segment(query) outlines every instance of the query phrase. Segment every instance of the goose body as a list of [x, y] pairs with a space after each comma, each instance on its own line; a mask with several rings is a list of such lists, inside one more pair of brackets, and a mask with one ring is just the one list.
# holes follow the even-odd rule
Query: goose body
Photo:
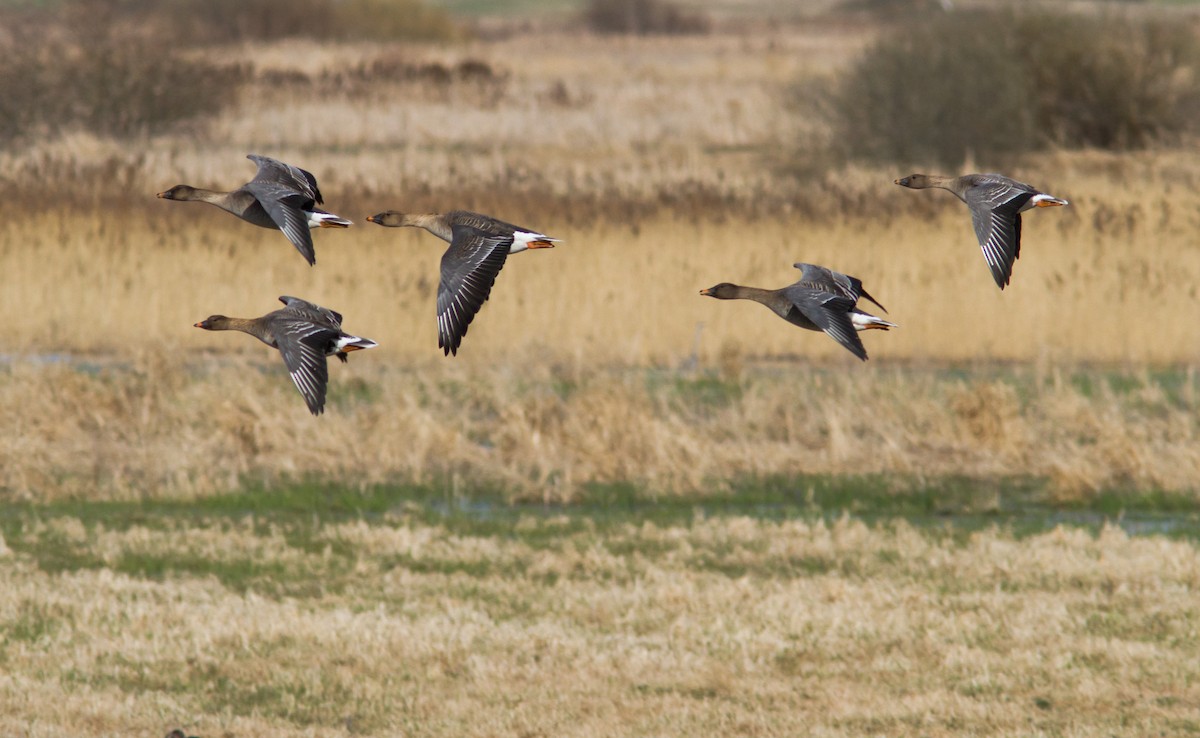
[[955, 177], [938, 175], [915, 174], [895, 180], [895, 184], [914, 189], [939, 188], [949, 190], [962, 200], [969, 208], [978, 242], [994, 279], [999, 288], [1003, 290], [1010, 282], [1013, 265], [1020, 253], [1021, 213], [1034, 207], [1066, 206], [1068, 201], [1043, 193], [1029, 185], [995, 173], [969, 174]]
[[491, 234], [510, 235], [514, 238], [509, 253], [515, 253], [532, 248], [552, 248], [559, 239], [482, 214], [463, 210], [455, 210], [442, 213], [404, 213], [397, 211], [386, 211], [367, 217], [368, 221], [387, 227], [420, 227], [449, 243], [453, 243], [453, 226], [458, 225], [469, 226]]
[[450, 244], [441, 259], [437, 304], [439, 344], [445, 355], [456, 354], [471, 322], [486, 301], [508, 255], [531, 249], [552, 248], [558, 239], [481, 214], [468, 211], [457, 210], [444, 213], [421, 213], [415, 214], [387, 211], [367, 217], [367, 221], [388, 227], [421, 227]]
[[700, 291], [701, 295], [722, 299], [745, 299], [759, 302], [788, 322], [805, 329], [825, 332], [861, 360], [866, 361], [869, 356], [856, 332], [871, 329], [888, 330], [896, 324], [865, 312], [855, 306], [861, 297], [887, 310], [863, 289], [861, 280], [821, 266], [798, 262], [795, 267], [801, 270], [801, 279], [792, 285], [773, 290], [723, 283]]
[[280, 230], [311, 265], [315, 264], [315, 253], [310, 230], [319, 227], [347, 228], [353, 223], [316, 206], [324, 204], [314, 176], [307, 171], [265, 156], [250, 154], [247, 158], [257, 163], [258, 171], [251, 181], [232, 191], [222, 192], [180, 184], [156, 195], [159, 199], [208, 202], [258, 227]]
[[341, 329], [342, 317], [340, 313], [296, 297], [282, 296], [278, 299], [286, 306], [257, 318], [248, 319], [214, 315], [193, 325], [208, 330], [237, 330], [251, 335], [280, 352], [291, 377], [313, 415], [320, 415], [324, 409], [328, 380], [327, 356], [336, 356], [343, 362], [347, 362], [347, 352], [372, 348], [378, 345], [374, 341], [346, 333]]

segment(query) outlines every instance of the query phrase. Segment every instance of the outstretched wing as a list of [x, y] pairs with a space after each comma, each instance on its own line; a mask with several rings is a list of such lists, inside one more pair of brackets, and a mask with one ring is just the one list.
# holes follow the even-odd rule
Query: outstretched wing
[[877, 306], [886, 313], [887, 309], [874, 298], [863, 288], [862, 283], [858, 278], [835, 271], [822, 266], [805, 263], [797, 263], [793, 265], [803, 273], [799, 285], [851, 298], [856, 302], [861, 298], [865, 298]]
[[311, 413], [317, 415], [322, 414], [325, 403], [328, 379], [326, 352], [331, 343], [338, 336], [338, 332], [315, 324], [301, 317], [289, 317], [279, 321], [275, 337], [284, 362], [295, 385], [304, 398]]
[[295, 192], [275, 183], [263, 182], [250, 182], [243, 186], [244, 190], [252, 194], [282, 232], [311, 265], [315, 264], [315, 251], [305, 210], [310, 210], [315, 206], [311, 197]]
[[258, 170], [251, 183], [275, 183], [311, 199], [317, 204], [323, 204], [323, 199], [316, 182], [315, 176], [310, 172], [269, 157], [254, 154], [250, 154], [246, 157], [258, 164]]
[[849, 314], [855, 303], [854, 298], [811, 289], [796, 284], [785, 290], [785, 295], [801, 313], [820, 329], [837, 341], [861, 360], [867, 360], [867, 353], [854, 327]]
[[297, 297], [287, 296], [279, 296], [279, 301], [286, 305], [288, 310], [297, 316], [340, 331], [343, 319], [342, 315], [335, 311]]
[[974, 229], [985, 259], [996, 283], [1002, 290], [1009, 283], [1014, 262], [1019, 257], [1021, 225], [1020, 211], [1037, 192], [1017, 182], [994, 180], [983, 180], [968, 189], [964, 198], [971, 212]]
[[513, 241], [512, 235], [493, 234], [472, 226], [453, 225], [451, 244], [441, 259], [441, 275], [437, 299], [437, 314], [440, 346], [446, 354], [455, 354], [470, 324], [488, 297], [497, 276], [504, 264]]

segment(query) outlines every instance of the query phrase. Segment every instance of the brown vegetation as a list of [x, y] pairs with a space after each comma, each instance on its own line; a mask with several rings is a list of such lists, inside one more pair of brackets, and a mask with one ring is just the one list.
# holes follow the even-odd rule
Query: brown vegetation
[[1014, 162], [1023, 152], [1048, 148], [1128, 150], [1168, 141], [1177, 142], [1181, 134], [1197, 132], [1194, 113], [1200, 106], [1200, 84], [1197, 80], [1198, 57], [1192, 28], [1176, 17], [1129, 13], [1005, 9], [914, 15], [911, 22], [898, 25], [870, 48], [839, 84], [833, 103], [834, 126], [844, 135], [835, 141], [849, 156], [905, 165], [934, 161], [945, 167], [960, 167], [968, 157], [995, 162]]
[[159, 735], [178, 725], [197, 735], [630, 736], [756, 735], [890, 736], [1184, 734], [1194, 732], [1200, 679], [1195, 592], [1200, 585], [1200, 558], [1194, 545], [1106, 530], [1098, 536], [1063, 529], [1021, 540], [992, 529], [959, 542], [900, 523], [873, 528], [847, 518], [834, 523], [717, 518], [676, 525], [630, 524], [598, 532], [565, 519], [529, 517], [500, 534], [466, 534], [398, 512], [384, 520], [285, 525], [245, 519], [197, 519], [194, 524], [90, 526], [73, 517], [29, 518], [9, 546], [45, 552], [44, 569], [23, 553], [0, 554], [0, 734], [40, 736]]
[[[0, 224], [0, 311], [21, 317], [6, 328], [6, 350], [21, 356], [0, 384], [11, 399], [38, 397], [36, 415], [4, 438], [9, 495], [199, 495], [236, 485], [243, 476], [276, 480], [303, 473], [352, 481], [441, 478], [458, 473], [504, 485], [516, 495], [570, 500], [587, 482], [628, 479], [670, 492], [694, 491], [720, 476], [810, 470], [1045, 475], [1068, 497], [1111, 487], [1195, 488], [1193, 377], [1178, 397], [1140, 379], [1143, 365], [1183, 373], [1196, 356], [1193, 321], [1200, 260], [1193, 246], [1200, 163], [1192, 152], [1059, 153], [1028, 160], [1008, 172], [1073, 201], [1067, 209], [1029, 214], [1011, 289], [994, 290], [962, 206], [951, 197], [918, 197], [891, 184], [898, 171], [862, 168], [793, 172], [779, 165], [777, 153], [830, 133], [788, 112], [786, 92], [796, 78], [844, 65], [865, 36], [795, 33], [765, 40], [733, 36], [621, 41], [547, 37], [536, 55], [522, 54], [524, 40], [481, 42], [459, 48], [413, 50], [285, 42], [240, 52], [257, 73], [249, 93], [197, 138], [157, 137], [134, 146], [78, 133], [0, 156], [0, 186], [11, 215]], [[565, 239], [557, 250], [514, 256], [454, 362], [437, 355], [433, 305], [441, 243], [423, 233], [376, 228], [361, 219], [382, 209], [479, 209]], [[210, 313], [259, 315], [285, 293], [340, 309], [354, 330], [380, 341], [382, 348], [332, 372], [332, 393], [370, 398], [330, 413], [318, 434], [266, 348], [215, 341], [189, 326]], [[316, 234], [317, 268], [295, 259], [284, 237], [205, 210], [163, 206], [152, 194], [179, 181], [222, 188], [249, 176], [248, 150], [272, 155], [314, 171], [331, 210], [360, 221], [348, 231]], [[860, 276], [901, 328], [867, 337], [872, 362], [851, 368], [835, 344], [777, 321], [753, 305], [716, 305], [697, 296], [697, 289], [725, 280], [776, 287], [794, 281], [800, 259]], [[694, 419], [636, 378], [647, 368], [726, 372], [736, 393], [716, 412]], [[983, 366], [1019, 361], [1004, 414], [996, 421], [929, 368], [959, 361]], [[1150, 400], [1082, 393], [1051, 377], [1071, 375], [1081, 361], [1137, 380]], [[81, 356], [119, 366], [161, 352], [171, 359], [92, 377], [77, 370]], [[474, 418], [442, 384], [473, 387], [487, 411]], [[776, 421], [813, 435], [772, 437]], [[213, 370], [201, 351], [232, 360], [231, 368]], [[587, 391], [559, 396], [558, 383], [579, 381]], [[207, 459], [220, 452], [231, 460], [215, 470]], [[71, 360], [47, 367], [44, 356], [63, 354]]]
[[8, 26], [0, 35], [0, 89], [0, 148], [22, 150], [35, 141], [47, 141], [83, 129], [100, 136], [127, 137], [164, 131], [177, 123], [213, 115], [235, 99], [248, 67], [187, 56], [173, 39], [162, 37], [157, 24], [145, 25], [118, 12], [117, 2], [76, 2], [37, 13], [0, 12], [0, 22]]
[[584, 21], [589, 29], [602, 33], [631, 34], [680, 34], [701, 33], [709, 30], [710, 25], [706, 18], [698, 13], [686, 11], [666, 0], [591, 0], [584, 11]]
[[[210, 341], [195, 330], [194, 343], [212, 343], [212, 354], [175, 356], [182, 340], [172, 339], [165, 357], [142, 348], [118, 361], [42, 357], [9, 365], [0, 378], [0, 403], [6, 410], [6, 433], [0, 445], [0, 500], [182, 498], [223, 493], [249, 483], [272, 487], [296, 480], [323, 479], [358, 487], [384, 483], [498, 489], [514, 499], [572, 502], [593, 485], [631, 483], [648, 495], [702, 495], [726, 489], [729, 482], [807, 474], [890, 474], [894, 490], [903, 493], [940, 477], [1040, 479], [1048, 482], [1046, 502], [1077, 502], [1103, 491], [1194, 494], [1200, 473], [1199, 381], [1193, 372], [1160, 374], [1051, 369], [956, 373], [888, 366], [848, 366], [853, 359], [836, 356], [825, 366], [791, 361], [750, 370], [724, 356], [725, 372], [595, 368], [589, 360], [552, 359], [552, 349], [511, 351], [505, 363], [419, 359], [385, 347], [331, 368], [329, 409], [319, 422], [312, 420], [276, 357], [257, 344]], [[370, 316], [347, 313], [355, 330]]]
[[[1011, 288], [995, 290], [960, 202], [943, 192], [925, 198], [890, 184], [906, 171], [834, 164], [830, 142], [845, 133], [794, 101], [798, 79], [814, 106], [880, 29], [839, 18], [751, 33], [647, 38], [527, 33], [441, 46], [285, 41], [189, 50], [173, 60], [251, 70], [239, 95], [190, 128], [117, 139], [99, 130], [47, 129], [0, 153], [0, 314], [6, 316], [0, 368], [0, 735], [161, 735], [177, 725], [203, 737], [331, 735], [1154, 735], [1196, 732], [1198, 555], [1194, 543], [1063, 529], [1023, 539], [1006, 530], [924, 532], [902, 523], [710, 516], [690, 502], [804, 474], [862, 476], [881, 499], [934, 488], [944, 476], [984, 490], [1032, 477], [1039, 502], [1073, 504], [1102, 492], [1193, 505], [1200, 473], [1200, 381], [1195, 374], [1200, 162], [1193, 145], [1120, 154], [1063, 150], [1020, 159], [1004, 171], [1072, 201], [1069, 207], [1029, 214]], [[455, 360], [437, 351], [433, 298], [442, 243], [424, 232], [373, 227], [362, 217], [384, 209], [443, 210], [476, 208], [564, 239], [557, 249], [513, 256]], [[281, 234], [251, 227], [211, 208], [172, 207], [152, 195], [178, 182], [224, 188], [250, 177], [249, 152], [271, 155], [315, 172], [330, 210], [358, 221], [349, 231], [316, 232], [317, 267], [307, 267]], [[865, 336], [872, 360], [862, 365], [825, 337], [793, 328], [754, 305], [719, 305], [696, 292], [718, 281], [787, 285], [801, 259], [860, 276], [900, 328]], [[208, 314], [258, 315], [289, 293], [343, 311], [347, 327], [382, 344], [331, 368], [328, 412], [313, 419], [270, 348], [193, 329]], [[689, 507], [684, 522], [508, 510], [464, 523], [439, 509], [486, 488], [486, 500], [585, 502], [628, 484], [633, 498]], [[348, 496], [350, 512], [289, 495], [312, 481]]]

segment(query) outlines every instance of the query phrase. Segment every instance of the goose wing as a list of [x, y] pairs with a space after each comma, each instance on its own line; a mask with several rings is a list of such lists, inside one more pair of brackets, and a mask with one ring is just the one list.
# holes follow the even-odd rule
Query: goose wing
[[504, 265], [513, 241], [512, 235], [494, 234], [472, 226], [457, 224], [452, 227], [452, 240], [441, 261], [441, 275], [437, 298], [437, 314], [440, 346], [446, 354], [456, 354], [469, 325], [488, 297], [497, 276]]
[[250, 154], [246, 157], [257, 164], [258, 169], [252, 183], [274, 183], [311, 199], [318, 205], [323, 204], [323, 199], [318, 187], [315, 176], [310, 172], [269, 157], [254, 154]]
[[996, 283], [1002, 290], [1009, 283], [1014, 262], [1019, 257], [1021, 226], [1020, 211], [1036, 193], [1032, 188], [1006, 178], [982, 178], [966, 190], [964, 198], [971, 212], [974, 229], [985, 259]]
[[315, 264], [315, 251], [305, 210], [310, 210], [315, 206], [314, 201], [310, 196], [296, 192], [277, 183], [253, 181], [244, 185], [242, 189], [252, 194], [277, 226], [307, 261], [311, 265]]
[[342, 314], [333, 310], [299, 298], [285, 295], [279, 297], [279, 301], [287, 306], [285, 310], [305, 319], [340, 331], [343, 320]]
[[867, 360], [867, 353], [852, 323], [849, 312], [854, 306], [855, 298], [834, 294], [797, 285], [793, 285], [785, 289], [784, 294], [801, 313], [820, 329], [826, 333], [861, 360]]
[[868, 293], [863, 287], [860, 279], [817, 265], [805, 263], [797, 263], [793, 265], [802, 272], [801, 280], [797, 283], [808, 288], [816, 289], [851, 298], [856, 302], [861, 298], [865, 298], [880, 308], [883, 312], [887, 312], [886, 308]]
[[519, 231], [532, 232], [492, 216], [471, 211], [455, 210], [446, 214], [451, 224], [471, 226], [492, 234], [509, 234]]
[[328, 379], [328, 371], [326, 355], [331, 344], [337, 337], [339, 332], [316, 324], [302, 317], [289, 315], [286, 308], [275, 322], [274, 331], [277, 344], [293, 382], [303, 397], [311, 413], [317, 415], [322, 414], [325, 403]]

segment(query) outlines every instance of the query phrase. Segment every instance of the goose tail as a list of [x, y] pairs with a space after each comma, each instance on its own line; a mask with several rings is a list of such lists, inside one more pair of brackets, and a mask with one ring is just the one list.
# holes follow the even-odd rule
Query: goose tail
[[311, 211], [306, 211], [308, 218], [308, 224], [310, 228], [346, 228], [353, 225], [353, 221], [325, 211], [315, 209]]
[[518, 230], [513, 233], [513, 244], [511, 250], [514, 253], [528, 249], [547, 248], [553, 248], [561, 239], [550, 237], [540, 233], [527, 232]]
[[1058, 198], [1045, 194], [1039, 194], [1031, 198], [1032, 201], [1036, 207], [1043, 207], [1064, 206], [1070, 204], [1067, 200]]
[[347, 353], [353, 351], [370, 349], [378, 346], [377, 342], [370, 339], [349, 335], [348, 334], [340, 337], [335, 344], [335, 354], [343, 363], [348, 362]]
[[897, 324], [869, 314], [861, 311], [855, 311], [850, 314], [852, 324], [857, 331], [876, 329], [887, 330], [894, 327], [899, 327]]

